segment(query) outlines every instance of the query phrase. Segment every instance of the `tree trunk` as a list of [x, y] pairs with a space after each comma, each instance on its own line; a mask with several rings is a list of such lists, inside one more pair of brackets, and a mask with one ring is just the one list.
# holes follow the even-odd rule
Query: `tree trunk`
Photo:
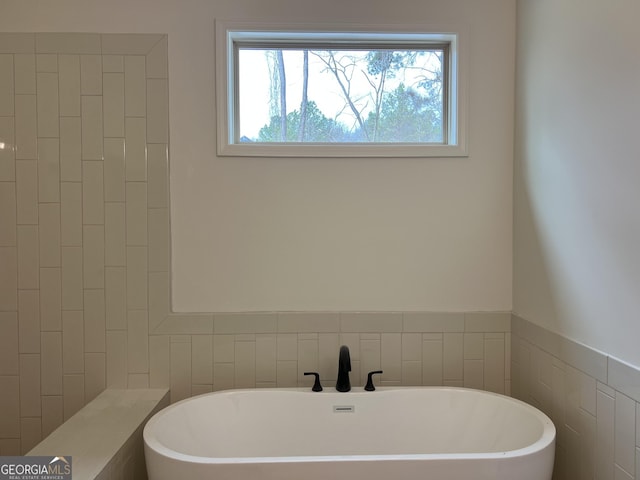
[[283, 54], [282, 50], [277, 50], [277, 57], [278, 69], [280, 81], [280, 111], [281, 133], [281, 141], [286, 143], [287, 137], [287, 117], [286, 94], [286, 79], [284, 61]]
[[298, 141], [303, 142], [305, 137], [307, 114], [308, 92], [309, 64], [309, 54], [308, 50], [303, 50], [303, 76], [302, 97], [300, 115], [300, 123]]

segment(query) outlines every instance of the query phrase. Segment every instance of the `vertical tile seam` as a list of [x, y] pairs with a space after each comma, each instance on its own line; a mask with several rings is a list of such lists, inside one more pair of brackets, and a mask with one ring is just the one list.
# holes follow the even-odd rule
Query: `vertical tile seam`
[[[612, 387], [614, 391], [613, 404], [613, 422], [614, 432], [613, 451], [614, 453], [613, 464], [632, 477], [635, 478], [635, 473], [629, 472], [619, 464], [616, 462], [616, 453], [618, 450], [619, 438], [616, 434], [616, 430], [618, 410], [618, 394], [633, 401], [634, 403], [633, 441], [634, 453], [637, 447], [636, 443], [637, 435], [637, 419], [634, 417], [637, 413], [637, 402], [630, 397]], [[636, 457], [634, 454], [634, 470], [637, 468], [636, 463]]]
[[[103, 236], [102, 263], [103, 268], [102, 275], [102, 281], [103, 287], [102, 291], [105, 319], [103, 332], [105, 339], [105, 350], [104, 357], [105, 357], [103, 373], [106, 385], [107, 379], [107, 367], [108, 363], [107, 358], [106, 338], [107, 332], [106, 323], [106, 310], [107, 306], [106, 289], [106, 243], [107, 239], [106, 236], [105, 219], [103, 214], [103, 228], [102, 232]], [[99, 35], [100, 49], [100, 62], [101, 90], [100, 95], [92, 95], [101, 97], [102, 110], [101, 129], [101, 137], [102, 148], [101, 161], [104, 162], [104, 83], [102, 78], [103, 72], [102, 37]], [[83, 128], [82, 123], [83, 111], [81, 107], [81, 120], [80, 125], [81, 133], [80, 137], [81, 147], [81, 178], [84, 179], [85, 167], [84, 159], [82, 154]], [[79, 55], [80, 93], [81, 101], [83, 96], [88, 96], [82, 94], [82, 55]], [[129, 382], [130, 366], [127, 357], [127, 387]], [[84, 213], [85, 208], [84, 201], [81, 201], [83, 222], [84, 227]], [[104, 163], [103, 164], [103, 193], [104, 191]], [[84, 183], [83, 181], [82, 192], [82, 197], [84, 200]], [[127, 329], [129, 327], [128, 314], [126, 320]], [[105, 200], [103, 195], [102, 202], [104, 207]], [[126, 336], [128, 346], [128, 332]], [[84, 236], [83, 238], [83, 251], [84, 249]], [[85, 376], [87, 370], [85, 364]], [[129, 308], [125, 308], [125, 313], [128, 309]]]
[[[81, 224], [80, 233], [80, 238], [82, 255], [83, 273], [82, 293], [83, 299], [83, 338], [86, 334], [86, 321], [84, 291], [85, 291], [84, 282], [85, 233], [84, 224], [84, 203], [82, 200], [84, 196], [84, 182], [82, 181], [84, 177], [84, 170], [82, 141], [83, 135], [83, 114], [82, 91], [81, 87], [82, 83], [82, 78], [81, 55], [78, 54], [78, 78], [80, 102], [79, 108], [80, 116], [79, 114], [80, 121], [79, 130], [80, 167], [80, 220]], [[83, 349], [82, 361], [83, 365], [83, 405], [86, 405], [87, 379], [88, 372], [87, 365], [87, 352]], [[105, 355], [105, 383], [106, 379], [106, 353]], [[106, 331], [105, 333], [105, 351], [106, 349]]]
[[[35, 91], [34, 96], [36, 108], [35, 109], [35, 126], [36, 130], [35, 153], [35, 169], [36, 173], [35, 186], [36, 208], [38, 215], [38, 221], [36, 225], [38, 236], [38, 304], [37, 308], [39, 323], [40, 362], [42, 362], [42, 317], [40, 309], [40, 305], [42, 300], [40, 274], [41, 270], [39, 248], [40, 250], [40, 221], [41, 223], [39, 204], [40, 206], [40, 191], [39, 187], [41, 175], [39, 161], [38, 122], [37, 95], [38, 90], [37, 85], [38, 78], [37, 73], [37, 56], [35, 44], [35, 33], [34, 36], [34, 60]], [[42, 398], [42, 368], [40, 368], [40, 377], [38, 380], [40, 387], [40, 398]], [[42, 420], [40, 416], [40, 436], [42, 431]], [[22, 427], [19, 432], [22, 445]], [[14, 134], [17, 139], [15, 123], [14, 119]], [[19, 392], [20, 403], [22, 403], [22, 399]], [[14, 90], [14, 105], [16, 95]], [[16, 272], [18, 275], [18, 270], [16, 267]], [[14, 64], [15, 62], [15, 53], [14, 55]]]
[[[487, 380], [486, 369], [487, 347], [487, 332], [483, 331], [482, 334], [482, 361], [481, 359], [482, 365], [482, 381], [483, 389], [487, 390], [486, 389], [487, 385], [486, 386]], [[505, 378], [503, 374], [503, 382]]]
[[[15, 240], [16, 256], [15, 285], [16, 285], [16, 307], [15, 311], [18, 322], [18, 346], [20, 341], [19, 332], [19, 292], [19, 265], [18, 261], [19, 257], [19, 245], [17, 232], [18, 228], [18, 194], [16, 154], [16, 145], [15, 139], [16, 137], [15, 131], [16, 106], [15, 71], [15, 54], [11, 53], [12, 77], [11, 79], [13, 87], [13, 115], [9, 116], [13, 121], [13, 138], [11, 139], [13, 151], [14, 151], [13, 158], [14, 171], [13, 172], [13, 182], [6, 182], [9, 183], [13, 183], [14, 187], [14, 193], [13, 191], [14, 200], [15, 230], [16, 238]], [[19, 403], [19, 407], [21, 402], [20, 394], [20, 390], [18, 387]]]
[[[12, 58], [13, 78], [12, 77], [13, 87], [13, 115], [8, 117], [13, 119], [13, 137], [11, 140], [11, 144], [13, 151], [13, 163], [14, 165], [13, 180], [15, 184], [16, 210], [15, 214], [16, 216], [16, 228], [18, 224], [17, 191], [17, 173], [16, 154], [15, 156], [16, 149], [15, 132], [15, 128], [16, 106], [15, 108], [16, 98], [15, 77], [16, 71], [15, 58], [15, 54], [11, 54]], [[16, 241], [17, 244], [17, 238]]]
[[[123, 227], [125, 256], [124, 260], [125, 276], [124, 274], [125, 290], [125, 311], [129, 310], [128, 294], [129, 290], [128, 280], [129, 258], [127, 246], [128, 231], [127, 230], [127, 201], [126, 156], [123, 152], [123, 160], [124, 166], [123, 177], [124, 183], [123, 187], [124, 202], [122, 202], [124, 207], [124, 223]], [[124, 108], [126, 93], [125, 89], [126, 85], [125, 78], [124, 65], [125, 61], [123, 55], [122, 79], [123, 127], [124, 129], [123, 134], [124, 153], [126, 151], [126, 116]], [[103, 38], [100, 34], [100, 63], [102, 70], [102, 75], [104, 76], [104, 53], [102, 49], [102, 44]], [[169, 342], [168, 356], [169, 358], [169, 385], [171, 385], [171, 377], [172, 353], [171, 342]], [[151, 347], [147, 348], [147, 363], [149, 370], [149, 381], [151, 381]], [[103, 144], [102, 155], [102, 159], [104, 162], [104, 141], [105, 137], [104, 126], [104, 114], [105, 110], [103, 105], [102, 113], [103, 117], [102, 128], [102, 140]], [[189, 371], [193, 373], [193, 351], [189, 356]], [[127, 329], [126, 333], [127, 345], [127, 349], [129, 344], [129, 316], [127, 313]], [[127, 387], [129, 383], [130, 366], [127, 362]], [[147, 300], [146, 302], [147, 312], [149, 311], [149, 291], [147, 286]], [[106, 175], [103, 175], [103, 188], [106, 192]], [[149, 319], [147, 314], [147, 336], [149, 333]], [[104, 93], [104, 78], [102, 80], [102, 93]], [[189, 337], [189, 343], [193, 345], [193, 339]], [[149, 276], [147, 271], [146, 275], [148, 284], [149, 280]], [[107, 233], [105, 227], [105, 243]], [[190, 383], [194, 380], [190, 377], [189, 381]], [[104, 103], [104, 94], [101, 101]], [[150, 260], [147, 257], [147, 266]]]

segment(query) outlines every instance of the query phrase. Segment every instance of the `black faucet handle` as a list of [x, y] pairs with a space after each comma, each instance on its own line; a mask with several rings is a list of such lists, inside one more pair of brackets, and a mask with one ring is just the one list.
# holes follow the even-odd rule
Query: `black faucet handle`
[[372, 371], [368, 373], [368, 377], [366, 385], [364, 388], [367, 391], [374, 391], [375, 387], [373, 383], [373, 378], [372, 378], [374, 374], [382, 374], [383, 372], [382, 370], [378, 370], [376, 371]]
[[304, 372], [304, 376], [310, 375], [314, 375], [315, 379], [314, 384], [312, 388], [312, 391], [317, 392], [323, 391], [323, 387], [321, 385], [320, 380], [320, 376], [318, 372]]

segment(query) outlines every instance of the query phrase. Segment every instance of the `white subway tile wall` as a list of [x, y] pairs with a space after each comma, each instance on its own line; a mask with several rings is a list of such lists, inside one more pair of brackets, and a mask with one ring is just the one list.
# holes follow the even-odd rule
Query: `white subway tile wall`
[[[549, 331], [514, 315], [512, 319], [511, 347], [512, 379], [512, 395], [539, 408], [553, 420], [557, 430], [556, 459], [553, 480], [597, 480], [640, 479], [640, 381], [640, 371], [609, 356]], [[485, 362], [485, 372], [491, 368]]]
[[[150, 282], [157, 290], [152, 299], [167, 297], [169, 260], [167, 35], [31, 34], [0, 34], [0, 262], [0, 455], [24, 453], [108, 386], [143, 388], [153, 382], [169, 387], [169, 336], [149, 336], [149, 312], [165, 318], [169, 309], [149, 308], [147, 289], [149, 266], [167, 280]], [[147, 151], [152, 152], [152, 192], [147, 193]], [[191, 390], [191, 374], [184, 376], [185, 392]]]

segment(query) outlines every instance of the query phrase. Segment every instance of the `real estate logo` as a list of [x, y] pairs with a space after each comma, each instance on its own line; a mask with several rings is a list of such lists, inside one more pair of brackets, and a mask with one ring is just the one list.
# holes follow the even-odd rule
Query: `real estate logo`
[[68, 456], [4, 456], [0, 458], [0, 480], [72, 480], [72, 457]]

